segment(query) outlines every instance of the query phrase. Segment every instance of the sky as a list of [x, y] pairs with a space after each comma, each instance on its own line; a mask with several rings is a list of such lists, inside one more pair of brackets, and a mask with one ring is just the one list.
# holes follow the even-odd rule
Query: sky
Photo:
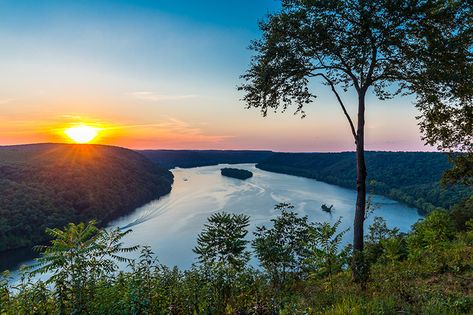
[[[82, 123], [101, 129], [95, 142], [137, 149], [268, 149], [276, 151], [309, 152], [353, 151], [354, 143], [346, 120], [332, 93], [323, 86], [316, 86], [319, 98], [306, 108], [307, 117], [302, 119], [290, 110], [262, 117], [257, 109], [245, 109], [241, 93], [235, 88], [242, 83], [240, 76], [248, 68], [252, 53], [248, 48], [251, 41], [262, 36], [257, 23], [269, 13], [278, 11], [279, 3], [274, 0], [185, 1], [181, 0], [86, 1], [78, 0], [0, 0], [0, 145], [46, 142], [70, 142], [63, 130]], [[411, 151], [432, 150], [422, 144], [412, 97], [400, 97], [387, 101], [380, 101], [369, 95], [367, 105], [366, 146], [369, 150]], [[356, 111], [353, 95], [347, 93], [344, 98], [354, 119]]]

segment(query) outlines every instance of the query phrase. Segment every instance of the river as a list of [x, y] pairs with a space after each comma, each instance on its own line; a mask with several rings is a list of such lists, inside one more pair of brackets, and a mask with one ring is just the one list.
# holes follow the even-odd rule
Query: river
[[[293, 204], [297, 213], [308, 216], [311, 222], [335, 222], [339, 217], [343, 218], [339, 230], [350, 228], [353, 223], [356, 191], [305, 178], [269, 172], [257, 169], [254, 164], [239, 164], [230, 166], [253, 171], [253, 177], [244, 181], [221, 176], [220, 169], [229, 165], [208, 166], [184, 169], [178, 168], [173, 169], [174, 181], [171, 193], [157, 200], [153, 201], [110, 223], [110, 227], [130, 228], [134, 231], [125, 237], [125, 245], [150, 245], [162, 264], [188, 269], [196, 259], [192, 249], [196, 244], [196, 238], [211, 214], [223, 210], [232, 213], [243, 213], [250, 216], [250, 238], [256, 226], [264, 224], [269, 225], [271, 219], [279, 213], [273, 208], [277, 203], [285, 202]], [[381, 216], [386, 220], [389, 227], [397, 227], [402, 231], [407, 231], [420, 217], [416, 209], [381, 196], [374, 196], [373, 200], [378, 208], [368, 217], [366, 227], [372, 222], [375, 216]], [[328, 213], [321, 210], [321, 204], [333, 205], [332, 213]], [[350, 230], [344, 237], [345, 244], [351, 240], [352, 234]]]

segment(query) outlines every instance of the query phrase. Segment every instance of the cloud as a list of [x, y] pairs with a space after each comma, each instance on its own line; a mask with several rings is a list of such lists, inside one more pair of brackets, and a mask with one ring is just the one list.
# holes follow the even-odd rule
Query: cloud
[[135, 91], [137, 92], [132, 92], [128, 94], [137, 99], [147, 101], [158, 102], [156, 101], [175, 100], [190, 99], [199, 97], [199, 95], [192, 94], [174, 95], [163, 94], [159, 94], [149, 91]]
[[213, 144], [220, 143], [226, 139], [233, 137], [226, 135], [209, 134], [204, 130], [189, 123], [175, 118], [169, 117], [162, 121], [155, 123], [118, 125], [107, 129], [117, 129], [126, 130], [121, 137], [128, 138], [127, 142], [132, 142], [134, 147], [177, 147], [184, 147], [200, 145], [207, 146]]
[[78, 121], [82, 120], [82, 116], [78, 115], [66, 114], [62, 115], [60, 115], [59, 118], [63, 119], [74, 120], [78, 120]]
[[12, 102], [16, 100], [15, 98], [9, 98], [5, 99], [0, 99], [0, 105], [3, 104], [7, 104]]

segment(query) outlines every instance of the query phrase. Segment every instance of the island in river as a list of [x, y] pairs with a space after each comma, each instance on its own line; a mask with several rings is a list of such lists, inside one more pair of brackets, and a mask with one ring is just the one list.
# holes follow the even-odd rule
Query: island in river
[[254, 174], [250, 171], [242, 169], [232, 168], [222, 168], [221, 171], [221, 175], [224, 176], [238, 179], [243, 180], [245, 180], [252, 177], [253, 175]]

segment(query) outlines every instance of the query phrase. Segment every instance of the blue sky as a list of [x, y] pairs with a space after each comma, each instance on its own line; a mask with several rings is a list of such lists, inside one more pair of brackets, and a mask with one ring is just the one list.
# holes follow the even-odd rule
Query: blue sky
[[[114, 132], [104, 132], [100, 142], [136, 148], [200, 148], [271, 149], [281, 151], [332, 151], [353, 150], [353, 144], [346, 122], [332, 95], [322, 87], [320, 98], [308, 108], [308, 117], [302, 120], [289, 112], [264, 118], [255, 110], [245, 110], [239, 99], [243, 96], [235, 89], [250, 61], [251, 53], [247, 48], [251, 40], [259, 38], [258, 22], [268, 13], [278, 9], [280, 3], [272, 0], [210, 1], [0, 1], [0, 70], [3, 75], [0, 81], [0, 144], [52, 141], [62, 141], [60, 129], [70, 124], [87, 123], [103, 126]], [[367, 149], [412, 150], [424, 150], [416, 123], [412, 99], [397, 99], [383, 103], [370, 97], [368, 106]], [[351, 106], [351, 114], [355, 115], [355, 108]]]

